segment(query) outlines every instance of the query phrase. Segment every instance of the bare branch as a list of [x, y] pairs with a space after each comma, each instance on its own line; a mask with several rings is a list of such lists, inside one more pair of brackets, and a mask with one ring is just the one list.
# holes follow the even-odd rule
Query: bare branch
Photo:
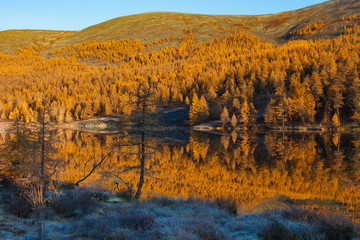
[[96, 169], [96, 168], [100, 166], [103, 162], [113, 151], [112, 149], [111, 151], [104, 156], [97, 164], [93, 166], [92, 170], [85, 176], [74, 184], [76, 185], [74, 186], [78, 186], [79, 183], [84, 181], [85, 180], [90, 176], [91, 176]]

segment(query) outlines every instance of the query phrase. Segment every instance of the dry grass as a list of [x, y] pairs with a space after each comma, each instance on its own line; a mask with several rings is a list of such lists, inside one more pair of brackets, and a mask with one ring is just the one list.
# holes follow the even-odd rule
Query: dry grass
[[[111, 40], [138, 39], [143, 42], [150, 42], [165, 38], [171, 38], [174, 36], [178, 39], [182, 38], [186, 29], [192, 29], [195, 36], [199, 42], [211, 40], [216, 36], [221, 38], [235, 31], [248, 31], [269, 41], [281, 43], [290, 36], [289, 33], [302, 27], [304, 23], [309, 24], [317, 22], [324, 22], [327, 27], [322, 34], [316, 34], [311, 38], [316, 38], [320, 37], [324, 38], [336, 36], [341, 31], [333, 32], [334, 27], [340, 29], [340, 25], [346, 24], [341, 21], [342, 17], [354, 15], [359, 15], [360, 9], [360, 1], [352, 0], [345, 1], [329, 1], [306, 8], [294, 11], [286, 12], [278, 14], [272, 14], [257, 16], [209, 15], [163, 12], [156, 12], [139, 14], [117, 18], [92, 26], [78, 32], [35, 30], [16, 30], [0, 32], [0, 51], [11, 52], [15, 51], [18, 47], [25, 47], [29, 45], [45, 45], [50, 46], [52, 50], [92, 40], [104, 41]], [[360, 21], [359, 19], [348, 23], [353, 24]], [[174, 41], [170, 44], [175, 44], [179, 41]]]
[[0, 32], [0, 52], [3, 51], [7, 53], [11, 53], [15, 52], [19, 48], [24, 48], [28, 46], [35, 46], [44, 45], [48, 46], [64, 37], [76, 33], [69, 31], [61, 31], [39, 30], [9, 30]]

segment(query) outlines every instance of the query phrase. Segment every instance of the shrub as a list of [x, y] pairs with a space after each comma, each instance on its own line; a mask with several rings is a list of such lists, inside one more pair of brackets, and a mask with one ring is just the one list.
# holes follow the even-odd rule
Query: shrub
[[112, 195], [113, 194], [103, 191], [99, 191], [97, 192], [93, 192], [95, 193], [91, 194], [93, 199], [95, 199], [99, 201], [105, 201], [109, 199]]
[[220, 240], [227, 239], [226, 235], [224, 230], [216, 225], [213, 221], [202, 219], [198, 220], [192, 219], [191, 220], [184, 222], [183, 226], [181, 228], [187, 232], [192, 233], [198, 236], [199, 239], [210, 240]]
[[[354, 223], [342, 216], [332, 215], [322, 215], [317, 212], [311, 211], [304, 209], [288, 209], [286, 210], [272, 212], [270, 216], [271, 222], [262, 229], [259, 234], [261, 236], [265, 239], [312, 239], [343, 240], [350, 240], [356, 237], [357, 235], [356, 229]], [[284, 221], [290, 220], [290, 221], [303, 223], [302, 225], [298, 225], [295, 230], [293, 224], [291, 228], [291, 224], [287, 226], [280, 222], [274, 219], [275, 217], [279, 218], [283, 217]]]
[[[145, 217], [140, 217], [139, 220], [133, 220], [130, 213], [125, 215], [113, 214], [109, 214], [102, 216], [92, 216], [94, 215], [87, 216], [77, 221], [74, 225], [75, 225], [74, 230], [82, 237], [87, 237], [95, 239], [112, 239], [116, 240], [129, 239], [143, 239], [143, 237], [133, 237], [136, 235], [142, 235], [143, 230], [150, 229], [153, 224], [148, 222]], [[135, 214], [135, 216], [139, 217], [139, 214]]]
[[215, 200], [215, 204], [219, 206], [220, 208], [225, 210], [231, 214], [232, 215], [236, 215], [237, 213], [237, 205], [235, 200], [234, 199], [226, 198], [218, 198]]
[[57, 214], [59, 214], [67, 218], [70, 217], [80, 217], [86, 214], [90, 214], [95, 210], [98, 205], [92, 197], [92, 192], [82, 189], [76, 189], [72, 190], [69, 190], [63, 193], [53, 200], [52, 206]]
[[20, 189], [11, 181], [5, 178], [6, 179], [2, 179], [0, 183], [1, 187], [1, 192], [0, 199], [2, 204], [4, 204], [4, 209], [7, 213], [23, 218], [28, 218], [34, 210], [32, 206], [28, 200], [20, 194]]
[[21, 196], [15, 194], [9, 197], [4, 201], [4, 205], [5, 211], [18, 217], [24, 218], [28, 218], [30, 216], [34, 209], [33, 208], [29, 201], [25, 198]]
[[119, 216], [119, 222], [123, 227], [134, 230], [149, 230], [153, 228], [156, 224], [155, 220], [153, 216], [149, 214], [134, 210], [123, 214]]
[[71, 190], [76, 189], [76, 187], [74, 183], [66, 182], [62, 182], [61, 184], [60, 182], [58, 188], [61, 190]]
[[344, 217], [336, 215], [329, 215], [325, 217], [320, 221], [319, 222], [319, 231], [324, 234], [325, 234], [326, 238], [326, 239], [333, 240], [350, 240], [357, 237], [357, 234], [356, 229], [354, 225], [351, 221]]
[[294, 239], [299, 240], [323, 240], [327, 239], [324, 234], [320, 232], [312, 226], [302, 225], [293, 225], [291, 224], [287, 225], [277, 220], [273, 219], [266, 225], [260, 230], [259, 235], [265, 240], [290, 240]]
[[318, 232], [324, 235], [329, 240], [335, 239], [342, 240], [352, 239], [357, 236], [356, 230], [354, 224], [348, 219], [342, 216], [336, 215], [322, 215], [316, 212], [303, 209], [291, 209], [287, 210], [283, 210], [282, 215], [286, 218], [295, 221], [306, 223], [316, 227]]
[[286, 227], [286, 226], [278, 221], [274, 220], [275, 221], [271, 221], [269, 224], [262, 228], [259, 234], [259, 236], [263, 237], [264, 239], [265, 240], [283, 240], [294, 239], [292, 231], [287, 228]]
[[289, 219], [295, 221], [301, 222], [309, 224], [315, 224], [323, 217], [317, 213], [317, 212], [299, 208], [293, 208], [291, 209], [287, 209], [282, 211], [282, 214], [284, 218]]
[[93, 216], [83, 217], [79, 222], [76, 222], [76, 229], [81, 231], [80, 232], [82, 237], [89, 237], [97, 239], [106, 239], [106, 236], [114, 230], [111, 225], [109, 220], [102, 216], [103, 217]]
[[131, 200], [132, 198], [131, 191], [130, 193], [128, 189], [123, 189], [121, 190], [117, 192], [116, 191], [116, 196], [122, 198], [126, 200]]
[[172, 205], [175, 203], [175, 200], [167, 197], [155, 197], [152, 199], [152, 203], [153, 202], [160, 205], [160, 206], [165, 207]]

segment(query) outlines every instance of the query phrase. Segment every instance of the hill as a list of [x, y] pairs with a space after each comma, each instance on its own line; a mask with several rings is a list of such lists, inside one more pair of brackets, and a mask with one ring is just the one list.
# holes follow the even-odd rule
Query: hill
[[293, 39], [311, 39], [335, 37], [339, 35], [355, 24], [359, 23], [360, 1], [356, 0], [332, 0], [298, 10], [274, 14], [251, 16], [189, 14], [185, 13], [160, 12], [145, 13], [116, 18], [84, 29], [78, 32], [51, 31], [39, 30], [16, 30], [0, 32], [0, 51], [10, 52], [30, 44], [37, 45], [49, 45], [52, 50], [92, 40], [104, 41], [111, 40], [137, 39], [143, 42], [150, 42], [165, 38], [174, 38], [173, 44], [177, 43], [186, 35], [187, 30], [191, 29], [197, 41], [202, 42], [216, 38], [222, 38], [236, 31], [246, 31], [270, 42], [280, 44]]
[[[308, 38], [308, 35], [313, 35], [312, 38], [319, 37], [329, 37], [338, 36], [344, 27], [360, 21], [357, 18], [344, 23], [343, 19], [360, 13], [360, 1], [354, 0], [337, 0], [335, 1], [329, 1], [299, 10], [273, 14], [252, 16], [218, 15], [209, 15], [178, 13], [168, 13], [162, 12], [146, 13], [122, 17], [114, 19], [92, 26], [74, 34], [57, 41], [55, 45], [60, 47], [92, 40], [106, 41], [111, 39], [120, 40], [132, 38], [147, 42], [170, 37], [182, 38], [187, 29], [192, 29], [192, 31], [199, 42], [207, 41], [215, 37], [221, 38], [235, 31], [246, 31], [254, 34], [271, 42], [282, 43], [287, 40], [300, 37]], [[296, 31], [300, 31], [316, 23], [323, 26], [315, 32], [309, 33], [296, 34]]]
[[39, 30], [9, 30], [5, 31], [0, 31], [0, 51], [5, 51], [3, 52], [9, 53], [14, 51], [19, 48], [24, 48], [28, 46], [46, 45], [50, 45], [61, 38], [74, 33], [73, 31], [61, 31]]

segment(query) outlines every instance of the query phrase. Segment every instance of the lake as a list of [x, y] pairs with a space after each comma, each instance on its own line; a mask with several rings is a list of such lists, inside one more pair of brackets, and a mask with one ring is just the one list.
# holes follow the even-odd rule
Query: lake
[[[141, 135], [123, 133], [114, 135], [68, 130], [56, 130], [56, 137], [52, 137], [51, 161], [45, 164], [45, 169], [55, 181], [75, 183], [83, 179], [78, 186], [96, 186], [112, 191], [131, 191], [132, 195], [139, 194], [143, 198], [158, 196], [167, 196], [177, 198], [196, 198], [210, 200], [219, 198], [235, 200], [242, 212], [274, 207], [271, 203], [263, 204], [264, 200], [274, 198], [283, 200], [272, 204], [290, 204], [311, 209], [319, 209], [325, 212], [341, 213], [360, 221], [360, 134], [346, 133], [324, 133], [244, 132], [240, 134], [219, 135], [193, 131], [180, 131], [173, 133], [147, 133], [142, 140]], [[24, 158], [23, 162], [17, 163], [14, 175], [27, 177], [34, 161], [29, 161]], [[14, 139], [14, 134], [0, 133], [0, 142], [5, 143]]]

